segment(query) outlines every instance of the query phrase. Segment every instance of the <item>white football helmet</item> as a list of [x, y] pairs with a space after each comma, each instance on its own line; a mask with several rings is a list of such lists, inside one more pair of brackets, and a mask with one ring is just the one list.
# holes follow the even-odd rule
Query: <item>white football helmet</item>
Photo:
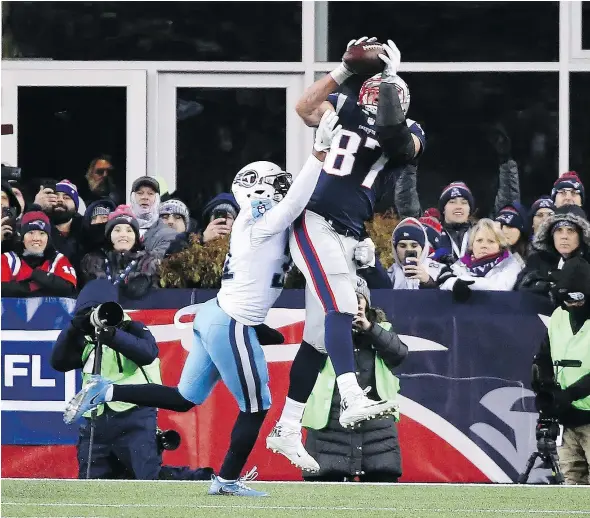
[[[379, 96], [379, 88], [382, 78], [382, 74], [379, 73], [369, 78], [362, 85], [359, 94], [359, 99], [358, 104], [365, 110], [376, 116]], [[392, 82], [397, 90], [403, 112], [406, 116], [409, 109], [410, 101], [410, 96], [409, 87], [403, 79], [396, 75], [392, 78]]]
[[283, 199], [292, 183], [292, 175], [284, 171], [276, 164], [266, 161], [258, 161], [249, 164], [242, 168], [236, 175], [232, 185], [232, 191], [241, 210], [251, 211], [255, 218], [261, 215]]

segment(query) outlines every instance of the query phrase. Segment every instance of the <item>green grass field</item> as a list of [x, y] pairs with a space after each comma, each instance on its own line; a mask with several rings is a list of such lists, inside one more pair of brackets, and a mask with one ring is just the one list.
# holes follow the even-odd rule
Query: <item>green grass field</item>
[[206, 496], [207, 482], [163, 482], [20, 480], [11, 479], [1, 481], [1, 515], [6, 518], [13, 517], [119, 517], [123, 518], [246, 517], [314, 517], [362, 518], [378, 516], [440, 518], [547, 516], [569, 517], [590, 515], [590, 488], [577, 487], [523, 486], [403, 485], [293, 483], [252, 483], [252, 487], [269, 492], [271, 497], [257, 499], [214, 496]]

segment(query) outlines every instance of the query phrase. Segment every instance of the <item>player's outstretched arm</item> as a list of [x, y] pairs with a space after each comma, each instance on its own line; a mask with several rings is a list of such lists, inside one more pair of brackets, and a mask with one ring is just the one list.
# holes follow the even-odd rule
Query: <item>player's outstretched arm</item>
[[392, 83], [401, 62], [401, 54], [397, 47], [392, 40], [388, 40], [388, 44], [383, 46], [385, 53], [378, 56], [386, 63], [379, 89], [379, 102], [377, 110], [376, 125], [380, 144], [391, 161], [405, 164], [412, 160], [421, 151], [421, 142], [410, 130], [406, 123], [406, 118], [402, 108], [396, 86]]
[[301, 213], [307, 205], [316, 186], [327, 151], [331, 145], [332, 141], [342, 128], [338, 123], [338, 117], [334, 111], [326, 111], [323, 115], [316, 133], [313, 152], [306, 162], [302, 170], [297, 176], [284, 199], [275, 207], [269, 211], [259, 220], [254, 224], [252, 237], [263, 238], [285, 231]]
[[[313, 83], [304, 93], [296, 105], [296, 112], [303, 120], [307, 126], [317, 127], [323, 115], [326, 110], [334, 110], [333, 106], [327, 101], [328, 95], [332, 93], [347, 79], [353, 75], [353, 72], [342, 62], [337, 68], [322, 78]], [[347, 49], [352, 45], [357, 45], [361, 43], [375, 41], [377, 38], [371, 38], [363, 37], [357, 40], [352, 40], [347, 44]]]

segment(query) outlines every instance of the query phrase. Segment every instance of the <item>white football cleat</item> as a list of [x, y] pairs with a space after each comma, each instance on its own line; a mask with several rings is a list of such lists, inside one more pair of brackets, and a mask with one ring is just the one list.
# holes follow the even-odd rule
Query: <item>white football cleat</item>
[[343, 428], [351, 428], [363, 421], [385, 416], [391, 415], [397, 410], [399, 405], [396, 401], [375, 401], [368, 398], [364, 395], [370, 391], [369, 387], [362, 392], [356, 393], [341, 398], [341, 404], [339, 422]]
[[302, 443], [302, 438], [301, 429], [287, 427], [283, 424], [277, 422], [266, 440], [266, 448], [276, 453], [282, 454], [293, 464], [304, 471], [316, 472], [320, 470], [320, 466], [305, 449]]

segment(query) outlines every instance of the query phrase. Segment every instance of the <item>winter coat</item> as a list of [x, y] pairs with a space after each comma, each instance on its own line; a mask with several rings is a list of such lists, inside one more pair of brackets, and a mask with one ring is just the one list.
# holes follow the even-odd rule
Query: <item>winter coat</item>
[[137, 299], [144, 296], [153, 288], [158, 287], [158, 272], [160, 261], [159, 256], [144, 250], [125, 252], [117, 252], [113, 250], [100, 249], [102, 250], [88, 254], [82, 259], [81, 272], [84, 283], [94, 279], [100, 279], [107, 278], [106, 260], [108, 259], [112, 281], [119, 280], [119, 276], [133, 260], [138, 261], [136, 265], [132, 268], [126, 278], [119, 282], [121, 296], [128, 298]]
[[91, 224], [92, 217], [92, 213], [95, 207], [99, 205], [109, 205], [112, 212], [117, 208], [110, 199], [101, 199], [90, 204], [84, 213], [82, 225], [82, 248], [85, 255], [89, 253], [99, 251], [105, 243], [105, 233], [106, 223], [95, 224]]
[[[314, 477], [334, 477], [335, 479], [375, 473], [389, 474], [394, 478], [401, 476], [401, 456], [396, 424], [393, 416], [385, 417], [364, 422], [353, 430], [343, 429], [339, 423], [340, 407], [340, 394], [335, 382], [329, 414], [328, 423], [322, 430], [308, 429], [305, 447], [310, 455], [316, 459], [321, 467], [317, 474], [305, 474], [305, 480], [314, 480]], [[370, 330], [353, 335], [354, 353], [357, 379], [361, 388], [371, 387], [368, 398], [379, 399], [376, 389], [375, 368], [375, 355], [379, 355], [391, 371], [404, 360], [408, 351], [407, 347], [399, 338], [396, 333], [374, 323]]]
[[579, 248], [569, 257], [581, 256], [590, 261], [590, 224], [585, 218], [581, 210], [561, 208], [541, 225], [533, 239], [532, 246], [532, 252], [528, 257], [524, 268], [517, 277], [516, 289], [542, 295], [549, 296], [553, 281], [551, 277], [552, 272], [561, 268], [566, 259], [555, 249], [552, 232], [553, 226], [560, 221], [569, 221], [582, 229], [582, 241]]
[[84, 231], [83, 226], [83, 217], [76, 213], [72, 219], [69, 233], [66, 235], [62, 234], [56, 226], [52, 224], [51, 237], [51, 241], [56, 250], [67, 257], [76, 271], [80, 271], [80, 264], [84, 255], [83, 240]]
[[497, 264], [484, 276], [480, 277], [473, 275], [462, 261], [458, 261], [450, 267], [453, 275], [445, 280], [440, 286], [440, 290], [453, 290], [456, 281], [460, 279], [474, 282], [468, 287], [472, 290], [481, 291], [509, 291], [514, 288], [517, 278], [522, 268], [521, 260], [508, 252], [508, 257]]
[[[406, 277], [395, 247], [392, 233], [392, 252], [394, 259], [394, 264], [389, 268], [387, 272], [393, 284], [393, 289], [410, 289], [433, 288], [437, 287], [436, 283], [430, 281], [424, 284], [417, 279], [409, 279]], [[398, 226], [405, 224], [409, 222], [413, 223], [424, 231], [425, 245], [419, 258], [418, 264], [426, 268], [432, 281], [436, 281], [440, 273], [442, 266], [440, 263], [428, 257], [430, 246], [426, 232], [418, 220], [414, 218], [406, 218], [399, 223]]]
[[177, 234], [177, 232], [171, 228], [162, 220], [158, 219], [146, 232], [143, 237], [142, 244], [146, 251], [152, 253], [160, 258], [163, 258], [170, 245], [174, 240]]

